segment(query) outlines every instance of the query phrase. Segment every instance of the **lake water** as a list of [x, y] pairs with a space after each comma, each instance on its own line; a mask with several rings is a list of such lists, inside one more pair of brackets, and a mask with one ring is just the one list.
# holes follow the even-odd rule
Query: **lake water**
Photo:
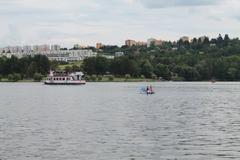
[[150, 83], [89, 83], [84, 86], [46, 86], [39, 83], [0, 83], [0, 159], [3, 160], [162, 160], [183, 160], [240, 159], [240, 83], [218, 83], [212, 84], [208, 82], [196, 83], [182, 83], [165, 82], [161, 83], [152, 83], [157, 94], [149, 96], [143, 94], [139, 94], [140, 87]]

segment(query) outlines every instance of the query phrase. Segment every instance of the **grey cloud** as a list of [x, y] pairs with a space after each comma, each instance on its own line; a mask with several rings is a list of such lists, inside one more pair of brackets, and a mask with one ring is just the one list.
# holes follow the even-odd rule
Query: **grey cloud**
[[239, 21], [240, 21], [240, 15], [236, 15], [238, 16], [234, 16], [235, 19]]
[[[86, 43], [94, 44], [98, 41], [100, 42], [114, 44], [114, 43], [121, 44], [125, 39], [130, 38], [144, 40], [150, 37], [156, 37], [160, 36], [164, 39], [175, 39], [182, 35], [199, 35], [211, 33], [210, 35], [224, 31], [234, 35], [239, 35], [240, 17], [238, 15], [239, 5], [236, 5], [238, 0], [160, 0], [88, 0], [50, 0], [0, 0], [0, 18], [1, 22], [0, 29], [1, 30], [0, 37], [1, 42], [0, 47], [7, 45], [47, 43], [57, 43], [70, 46], [74, 43]], [[192, 6], [208, 6], [203, 8], [199, 7], [197, 8]], [[145, 9], [147, 8], [166, 8], [164, 9]], [[183, 10], [180, 6], [186, 6]], [[227, 19], [229, 23], [223, 23]], [[216, 9], [216, 5], [221, 7]]]
[[141, 3], [146, 7], [149, 8], [163, 8], [168, 7], [185, 6], [195, 6], [212, 5], [217, 4], [222, 1], [224, 0], [166, 0], [168, 1], [164, 0], [136, 0]]

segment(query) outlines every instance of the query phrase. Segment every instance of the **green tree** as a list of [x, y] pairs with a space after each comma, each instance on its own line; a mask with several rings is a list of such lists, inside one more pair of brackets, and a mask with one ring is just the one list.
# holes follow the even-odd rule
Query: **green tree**
[[66, 66], [64, 70], [66, 73], [71, 73], [73, 69], [72, 68], [71, 66]]
[[158, 77], [161, 77], [166, 80], [170, 80], [171, 78], [171, 73], [167, 65], [165, 65], [158, 63], [160, 64], [157, 64], [155, 68], [155, 72]]
[[91, 75], [91, 79], [90, 77], [91, 81], [96, 81], [97, 77], [96, 75]]
[[84, 59], [82, 66], [83, 70], [88, 74], [90, 75], [95, 74], [96, 74], [96, 67], [95, 66], [96, 62], [96, 58], [95, 57], [92, 57]]
[[80, 67], [81, 66], [73, 65], [72, 67], [72, 71], [75, 72], [77, 72], [81, 70]]
[[26, 73], [28, 78], [32, 78], [34, 74], [34, 73], [38, 72], [38, 67], [36, 62], [32, 61], [27, 69]]
[[229, 68], [227, 73], [228, 75], [229, 80], [235, 80], [238, 72], [239, 71], [235, 68]]
[[44, 76], [40, 73], [35, 73], [33, 77], [34, 81], [40, 82], [43, 78]]
[[126, 74], [125, 77], [125, 81], [129, 80], [131, 77], [131, 75], [130, 74]]
[[102, 81], [103, 77], [102, 75], [98, 75], [97, 77], [98, 81]]
[[145, 77], [150, 78], [151, 78], [151, 76], [153, 72], [153, 67], [151, 63], [150, 64], [149, 60], [147, 60], [142, 64], [142, 68], [141, 72]]
[[113, 81], [114, 80], [114, 76], [113, 75], [109, 75], [108, 78], [109, 81]]
[[108, 61], [105, 57], [99, 56], [96, 57], [95, 68], [96, 74], [105, 74], [108, 70], [109, 65]]
[[16, 82], [20, 80], [21, 80], [21, 75], [17, 73], [13, 73], [15, 74], [9, 74], [8, 76], [8, 80], [12, 82]]

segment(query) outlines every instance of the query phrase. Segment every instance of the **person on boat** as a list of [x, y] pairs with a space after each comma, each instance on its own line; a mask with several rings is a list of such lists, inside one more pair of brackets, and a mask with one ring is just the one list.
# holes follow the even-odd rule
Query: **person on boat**
[[146, 93], [149, 94], [149, 86], [147, 86], [146, 89]]
[[150, 85], [149, 88], [149, 92], [152, 93], [153, 93], [152, 85]]

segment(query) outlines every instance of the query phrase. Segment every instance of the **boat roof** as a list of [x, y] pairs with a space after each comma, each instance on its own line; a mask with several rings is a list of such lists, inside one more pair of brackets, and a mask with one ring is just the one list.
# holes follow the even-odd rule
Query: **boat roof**
[[71, 73], [60, 71], [50, 71], [49, 77], [50, 76], [79, 76], [77, 75], [82, 76], [84, 75], [83, 72], [71, 72]]

